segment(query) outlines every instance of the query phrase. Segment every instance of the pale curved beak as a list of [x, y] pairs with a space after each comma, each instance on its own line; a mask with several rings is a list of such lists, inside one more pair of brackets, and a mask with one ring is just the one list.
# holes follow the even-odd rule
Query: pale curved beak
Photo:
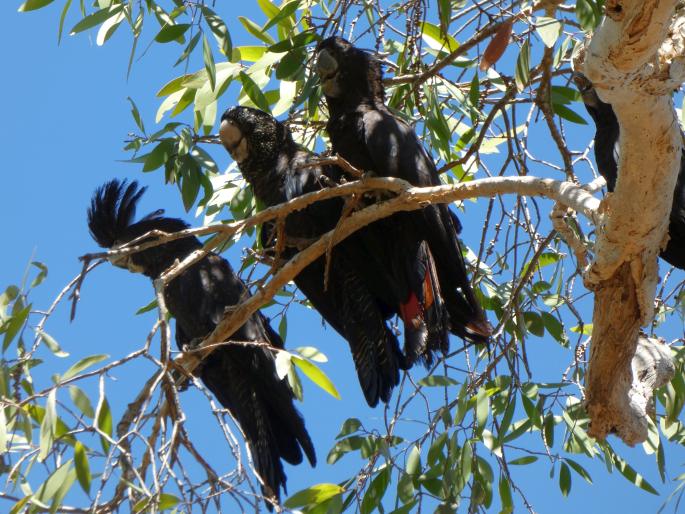
[[219, 135], [223, 145], [236, 162], [240, 163], [248, 157], [248, 150], [247, 141], [240, 129], [236, 124], [229, 120], [223, 120], [221, 123]]
[[226, 147], [229, 152], [240, 143], [240, 141], [243, 137], [241, 132], [237, 125], [235, 125], [232, 121], [228, 120], [222, 120], [220, 128], [220, 133], [219, 133], [222, 144]]
[[318, 52], [316, 67], [317, 65], [317, 70], [322, 79], [328, 78], [334, 75], [338, 70], [338, 64], [336, 60], [326, 49], [323, 49]]

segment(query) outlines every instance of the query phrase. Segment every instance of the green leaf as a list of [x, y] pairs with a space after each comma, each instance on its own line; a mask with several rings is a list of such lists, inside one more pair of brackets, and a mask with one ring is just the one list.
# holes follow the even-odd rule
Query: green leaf
[[592, 479], [589, 473], [579, 464], [573, 460], [569, 458], [564, 458], [565, 462], [588, 483], [591, 484], [593, 483]]
[[131, 97], [126, 97], [131, 105], [131, 113], [137, 126], [142, 132], [144, 135], [145, 131], [143, 122], [138, 109], [135, 103]]
[[57, 390], [53, 388], [48, 395], [44, 415], [41, 423], [40, 432], [40, 447], [38, 457], [38, 462], [43, 462], [47, 457], [51, 449], [54, 439], [57, 422], [56, 405], [56, 394]]
[[515, 81], [518, 91], [520, 92], [524, 90], [529, 81], [530, 65], [529, 66], [530, 58], [530, 48], [527, 39], [522, 46], [517, 61], [515, 71]]
[[75, 406], [79, 409], [81, 413], [90, 418], [94, 418], [94, 411], [91, 403], [88, 397], [81, 389], [76, 386], [70, 386], [69, 391], [70, 397]]
[[32, 261], [31, 265], [39, 269], [39, 273], [37, 275], [33, 280], [30, 285], [31, 289], [32, 288], [36, 287], [42, 283], [47, 276], [48, 272], [48, 269], [46, 265], [42, 263], [37, 261]]
[[327, 483], [322, 483], [300, 491], [294, 494], [283, 503], [288, 508], [292, 509], [309, 505], [322, 503], [336, 495], [343, 493], [345, 489], [337, 484]]
[[557, 341], [563, 344], [566, 342], [563, 326], [559, 320], [553, 315], [548, 312], [543, 311], [540, 314], [545, 328], [550, 335]]
[[55, 512], [57, 505], [66, 494], [66, 493], [76, 478], [76, 474], [72, 464], [72, 460], [70, 459], [55, 470], [39, 488], [35, 494], [34, 499], [43, 504], [47, 504], [52, 499], [53, 499], [51, 512]]
[[419, 380], [418, 384], [422, 386], [433, 387], [444, 387], [452, 385], [457, 385], [460, 383], [452, 378], [447, 376], [441, 375], [429, 375]]
[[511, 490], [509, 482], [505, 475], [501, 475], [499, 482], [499, 487], [498, 487], [501, 500], [502, 508], [499, 514], [508, 514], [513, 513], [514, 509], [513, 506], [513, 502]]
[[166, 493], [161, 493], [159, 499], [158, 506], [159, 510], [166, 510], [170, 509], [174, 507], [180, 503], [180, 499], [174, 495]]
[[55, 0], [28, 0], [19, 7], [18, 12], [25, 12], [33, 10], [39, 9], [48, 5]]
[[636, 486], [645, 491], [655, 495], [659, 495], [658, 491], [641, 475], [624, 460], [614, 454], [613, 457], [615, 466], [624, 477]]
[[414, 444], [409, 451], [406, 458], [405, 470], [408, 475], [417, 475], [421, 470], [420, 449], [418, 445]]
[[102, 46], [114, 33], [124, 19], [126, 19], [125, 13], [123, 11], [114, 14], [107, 19], [103, 23], [98, 31], [96, 38], [96, 42], [97, 46]]
[[397, 488], [397, 494], [401, 501], [406, 504], [414, 499], [415, 490], [414, 483], [414, 478], [406, 473], [402, 473], [398, 481]]
[[166, 43], [177, 40], [182, 37], [185, 33], [191, 26], [191, 24], [178, 24], [174, 25], [167, 25], [162, 28], [154, 38], [156, 42], [161, 43]]
[[346, 438], [339, 440], [329, 452], [327, 459], [327, 464], [333, 464], [339, 460], [346, 454], [350, 452], [360, 450], [366, 441], [366, 438], [359, 436], [351, 436]]
[[257, 0], [258, 4], [262, 10], [269, 19], [275, 16], [279, 13], [279, 9], [273, 3], [268, 0]]
[[243, 86], [243, 89], [249, 98], [256, 107], [266, 112], [270, 112], [269, 104], [264, 95], [257, 85], [246, 73], [241, 71], [239, 75], [240, 80]]
[[543, 424], [543, 430], [544, 440], [547, 447], [553, 447], [554, 443], [554, 437], [555, 421], [553, 413], [548, 413], [545, 417]]
[[539, 458], [535, 456], [525, 456], [510, 461], [509, 460], [508, 465], [527, 465], [536, 462]]
[[307, 60], [307, 53], [303, 49], [300, 48], [289, 51], [280, 61], [276, 68], [276, 79], [283, 80], [295, 79], [300, 70], [304, 68], [305, 61]]
[[153, 300], [144, 306], [140, 307], [135, 313], [135, 315], [138, 315], [151, 311], [157, 307], [157, 301], [158, 300], [154, 299]]
[[461, 452], [459, 466], [459, 472], [457, 478], [455, 481], [455, 494], [459, 494], [465, 488], [469, 481], [472, 472], [473, 462], [473, 449], [470, 442], [466, 440]]
[[575, 333], [579, 333], [583, 335], [590, 336], [592, 335], [593, 325], [592, 323], [588, 323], [590, 324], [586, 324], [575, 326], [570, 328], [571, 331]]
[[83, 490], [88, 494], [90, 494], [91, 480], [91, 476], [88, 458], [85, 447], [81, 442], [77, 441], [74, 447], [74, 460], [77, 478]]
[[180, 56], [179, 57], [174, 65], [174, 67], [187, 59], [190, 55], [197, 45], [202, 35], [202, 32], [197, 32], [191, 39]]
[[103, 354], [96, 354], [83, 358], [73, 365], [61, 376], [61, 380], [64, 381], [75, 376], [82, 371], [93, 365], [103, 361], [110, 357], [109, 355]]
[[[25, 307], [12, 315], [12, 316], [7, 324], [3, 326], [5, 333], [3, 345], [3, 350], [7, 349], [9, 345], [22, 328], [27, 320], [30, 313], [31, 306], [30, 304]], [[15, 303], [15, 307], [19, 304]]]
[[291, 354], [291, 361], [309, 378], [317, 385], [336, 399], [340, 400], [340, 395], [332, 382], [322, 370], [312, 363], [300, 357]]
[[38, 334], [41, 339], [54, 355], [58, 357], [63, 358], [69, 356], [69, 353], [62, 350], [60, 346], [55, 339], [44, 331], [39, 331]]
[[[268, 29], [292, 16], [300, 5], [300, 0], [293, 0], [283, 6], [277, 14], [271, 18], [267, 24], [262, 28], [262, 32], [266, 32]], [[290, 28], [288, 24], [283, 24], [285, 28]]]
[[544, 17], [538, 17], [535, 24], [535, 28], [546, 47], [552, 48], [562, 31], [562, 24], [554, 18]]
[[73, 27], [70, 32], [70, 35], [74, 35], [81, 32], [89, 29], [104, 22], [112, 16], [119, 13], [123, 8], [123, 4], [117, 4], [114, 6], [102, 9], [84, 18]]
[[[13, 285], [9, 285], [6, 289], [0, 296], [0, 321], [3, 321], [7, 319], [7, 308], [9, 304], [17, 298], [20, 293], [19, 287]], [[0, 328], [2, 328], [1, 324]]]
[[208, 76], [212, 92], [216, 89], [216, 67], [210, 45], [208, 39], [203, 35], [203, 58], [205, 66]]
[[294, 351], [304, 358], [317, 362], [323, 363], [328, 362], [328, 357], [315, 347], [307, 346], [294, 348]]
[[516, 405], [516, 396], [512, 394], [510, 397], [509, 402], [505, 410], [500, 422], [499, 427], [499, 440], [502, 441], [507, 432], [513, 418], [514, 413]]
[[[536, 268], [532, 271], [536, 272], [547, 266], [554, 264], [560, 261], [562, 257], [559, 253], [553, 252], [543, 252], [538, 258], [536, 262]], [[520, 274], [521, 277], [525, 276], [528, 272], [529, 268], [532, 264], [532, 260], [525, 263]]]
[[171, 156], [174, 149], [174, 142], [168, 138], [160, 142], [150, 153], [144, 156], [145, 162], [142, 172], [148, 172], [157, 169], [166, 163]]
[[566, 497], [569, 495], [571, 488], [571, 476], [569, 468], [566, 463], [562, 463], [560, 468], [559, 479], [559, 485], [562, 495]]
[[28, 495], [23, 498], [15, 504], [9, 512], [9, 514], [18, 514], [21, 512], [27, 512], [23, 509], [27, 503], [33, 499], [33, 495]]
[[314, 32], [302, 32], [298, 34], [280, 41], [268, 47], [268, 51], [274, 53], [280, 53], [289, 51], [295, 48], [298, 48], [306, 46], [315, 41], [320, 41], [320, 36]]
[[526, 329], [532, 334], [538, 337], [544, 337], [544, 325], [542, 319], [538, 313], [532, 311], [528, 311], [523, 313], [523, 317], [526, 325]]
[[343, 424], [336, 438], [336, 439], [340, 439], [340, 438], [348, 435], [358, 431], [362, 427], [361, 421], [356, 418], [348, 418]]
[[195, 202], [199, 193], [201, 185], [200, 177], [202, 173], [196, 162], [190, 157], [186, 155], [179, 159], [181, 162], [181, 167], [178, 172], [178, 176], [182, 177], [181, 191], [184, 208], [188, 211], [191, 209]]
[[561, 104], [557, 103], [552, 103], [552, 109], [554, 113], [567, 120], [573, 123], [583, 125], [588, 125], [587, 121], [581, 116], [569, 108]]
[[241, 60], [251, 62], [256, 62], [263, 57], [267, 50], [267, 47], [263, 46], [241, 46], [233, 49], [231, 61], [235, 62]]
[[269, 34], [262, 32], [261, 27], [249, 19], [243, 16], [238, 16], [238, 19], [248, 32], [262, 41], [269, 45], [273, 45], [275, 41]]
[[282, 315], [278, 326], [278, 333], [282, 340], [285, 340], [287, 335], [287, 317], [284, 315]]
[[448, 432], [443, 432], [433, 441], [429, 449], [427, 456], [427, 460], [428, 466], [435, 466], [438, 462], [439, 459], [444, 459], [443, 448], [448, 439]]
[[476, 416], [477, 424], [479, 428], [483, 428], [488, 418], [490, 408], [489, 399], [486, 389], [482, 386], [478, 391], [476, 398]]
[[194, 78], [195, 74], [186, 74], [181, 76], [180, 76], [173, 79], [164, 85], [156, 94], [157, 97], [167, 96], [171, 94], [182, 90], [186, 84], [187, 80]]
[[584, 31], [589, 31], [594, 29], [601, 19], [602, 14], [594, 8], [594, 3], [589, 0], [576, 0], [576, 16], [581, 26]]
[[219, 46], [221, 53], [230, 59], [232, 54], [232, 41], [227, 26], [220, 17], [209, 8], [202, 4], [200, 7], [205, 18]]
[[[97, 409], [96, 416], [97, 421], [96, 426], [99, 430], [110, 436], [112, 435], [112, 430], [113, 424], [111, 411], [107, 400], [103, 395], [100, 399]], [[110, 446], [109, 440], [103, 436], [101, 436], [101, 444], [104, 452], [108, 453]]]
[[458, 42], [451, 36], [443, 34], [440, 28], [433, 24], [428, 22], [422, 22], [422, 37], [432, 49], [437, 50], [451, 52], [455, 51], [459, 46]]
[[390, 467], [384, 467], [372, 481], [363, 498], [360, 509], [360, 514], [369, 514], [379, 506], [388, 486], [390, 479]]

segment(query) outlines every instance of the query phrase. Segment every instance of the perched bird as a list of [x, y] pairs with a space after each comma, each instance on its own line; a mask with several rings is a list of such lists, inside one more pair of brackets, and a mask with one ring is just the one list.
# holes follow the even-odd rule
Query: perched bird
[[[618, 175], [619, 147], [619, 123], [611, 105], [602, 101], [598, 96], [591, 82], [583, 75], [575, 72], [573, 79], [581, 94], [586, 109], [595, 122], [596, 130], [594, 141], [594, 154], [599, 173], [605, 178], [608, 192], [614, 192]], [[681, 155], [680, 168], [674, 192], [672, 208], [669, 223], [669, 240], [666, 246], [660, 253], [660, 257], [677, 268], [685, 269], [685, 164], [685, 149]]]
[[[368, 243], [380, 246], [380, 242], [354, 234], [333, 248], [328, 268], [324, 256], [315, 260], [295, 277], [294, 282], [328, 323], [348, 341], [362, 389], [368, 404], [375, 407], [379, 400], [389, 401], [393, 388], [399, 383], [401, 369], [406, 369], [405, 360], [399, 348], [397, 338], [386, 322], [392, 313], [391, 301], [394, 285], [388, 280], [385, 272], [369, 273], [366, 268], [378, 270], [374, 263], [374, 254], [364, 246]], [[220, 136], [223, 144], [239, 166], [241, 172], [253, 188], [256, 197], [268, 206], [277, 205], [340, 180], [340, 171], [337, 167], [312, 165], [315, 155], [295, 143], [288, 128], [263, 111], [246, 107], [234, 107], [227, 110], [222, 117]], [[302, 243], [311, 242], [336, 226], [342, 214], [344, 200], [335, 198], [313, 204], [286, 217], [284, 230], [285, 240], [280, 242], [283, 248], [282, 257], [289, 258], [296, 254]], [[269, 236], [275, 236], [278, 232], [268, 225], [262, 230], [263, 242], [268, 245]]]
[[[343, 157], [355, 167], [381, 176], [401, 178], [416, 186], [433, 186], [442, 184], [433, 160], [422, 145], [413, 129], [390, 112], [386, 106], [380, 60], [339, 37], [330, 37], [321, 42], [316, 49], [316, 65], [329, 113], [327, 128], [333, 152]], [[469, 283], [458, 235], [462, 228], [459, 221], [445, 204], [429, 206], [419, 211], [395, 214], [389, 220], [405, 231], [405, 240], [414, 240], [434, 263], [437, 279], [429, 271], [433, 266], [426, 266], [426, 272], [422, 278], [428, 289], [440, 292], [448, 314], [450, 331], [472, 342], [483, 343], [488, 342], [492, 329]], [[422, 310], [421, 298], [408, 298], [408, 309]]]
[[[239, 424], [247, 444], [265, 496], [280, 500], [280, 487], [285, 491], [286, 478], [281, 459], [293, 465], [303, 462], [303, 451], [312, 466], [316, 463], [315, 450], [302, 418], [293, 403], [293, 393], [286, 378], [280, 379], [276, 371], [274, 348], [283, 349], [283, 341], [260, 312], [256, 312], [229, 339], [243, 344], [227, 344], [216, 349], [202, 362], [198, 376]], [[176, 341], [180, 350], [191, 348], [211, 332], [223, 318], [226, 309], [249, 297], [249, 291], [225, 259], [213, 253], [209, 253], [172, 280], [165, 288], [164, 297], [168, 310], [176, 319]], [[162, 217], [163, 211], [156, 211], [134, 223], [136, 206], [145, 190], [135, 182], [112, 180], [96, 190], [88, 210], [88, 224], [92, 236], [101, 247], [112, 248], [128, 242], [153, 230], [170, 233], [189, 228], [181, 219]], [[115, 265], [154, 279], [171, 266], [203, 246], [197, 238], [190, 236], [168, 242], [112, 261]]]

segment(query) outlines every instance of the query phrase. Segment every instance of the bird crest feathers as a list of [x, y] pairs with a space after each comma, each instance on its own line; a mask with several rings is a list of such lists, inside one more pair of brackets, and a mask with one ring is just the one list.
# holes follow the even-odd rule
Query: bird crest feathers
[[[97, 189], [91, 200], [91, 204], [88, 210], [88, 224], [92, 237], [102, 247], [111, 248], [118, 242], [125, 242], [121, 239], [128, 234], [130, 226], [134, 224], [137, 203], [145, 192], [145, 187], [139, 187], [137, 181], [129, 183], [113, 179]], [[149, 214], [137, 223], [160, 218], [164, 211], [158, 210]]]

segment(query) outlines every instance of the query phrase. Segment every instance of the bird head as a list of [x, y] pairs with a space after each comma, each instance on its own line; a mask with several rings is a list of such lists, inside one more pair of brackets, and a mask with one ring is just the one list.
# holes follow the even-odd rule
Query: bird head
[[582, 99], [586, 106], [597, 108], [601, 102], [594, 89], [592, 82], [587, 77], [580, 73], [574, 71], [572, 78], [577, 88], [581, 95]]
[[364, 50], [357, 48], [348, 41], [342, 38], [334, 36], [321, 41], [316, 48], [316, 69], [320, 79], [323, 92], [329, 98], [337, 99], [354, 96], [366, 97], [382, 101], [384, 100], [384, 89], [382, 85], [382, 78], [381, 61], [373, 54]]
[[267, 113], [250, 107], [236, 106], [225, 111], [221, 119], [220, 138], [223, 145], [232, 157], [239, 165], [250, 159], [259, 160], [265, 160], [274, 158], [282, 147], [284, 140], [291, 136], [289, 130], [280, 122]]
[[584, 75], [578, 72], [574, 72], [572, 78], [581, 95], [585, 107], [596, 123], [602, 125], [618, 123], [615, 114], [611, 105], [602, 101], [599, 97], [592, 82]]
[[[188, 225], [180, 219], [163, 217], [163, 210], [157, 210], [134, 222], [137, 203], [145, 191], [145, 187], [139, 188], [136, 181], [129, 183], [115, 179], [99, 187], [94, 193], [87, 213], [89, 229], [92, 237], [103, 248], [113, 248], [125, 244], [153, 230], [170, 233], [186, 229]], [[109, 259], [115, 266], [127, 269], [135, 273], [142, 273], [152, 278], [156, 277], [173, 264], [176, 259], [181, 259], [194, 250], [202, 246], [196, 237], [185, 237], [129, 255], [113, 257]], [[155, 238], [152, 236], [141, 241], [146, 242]]]

